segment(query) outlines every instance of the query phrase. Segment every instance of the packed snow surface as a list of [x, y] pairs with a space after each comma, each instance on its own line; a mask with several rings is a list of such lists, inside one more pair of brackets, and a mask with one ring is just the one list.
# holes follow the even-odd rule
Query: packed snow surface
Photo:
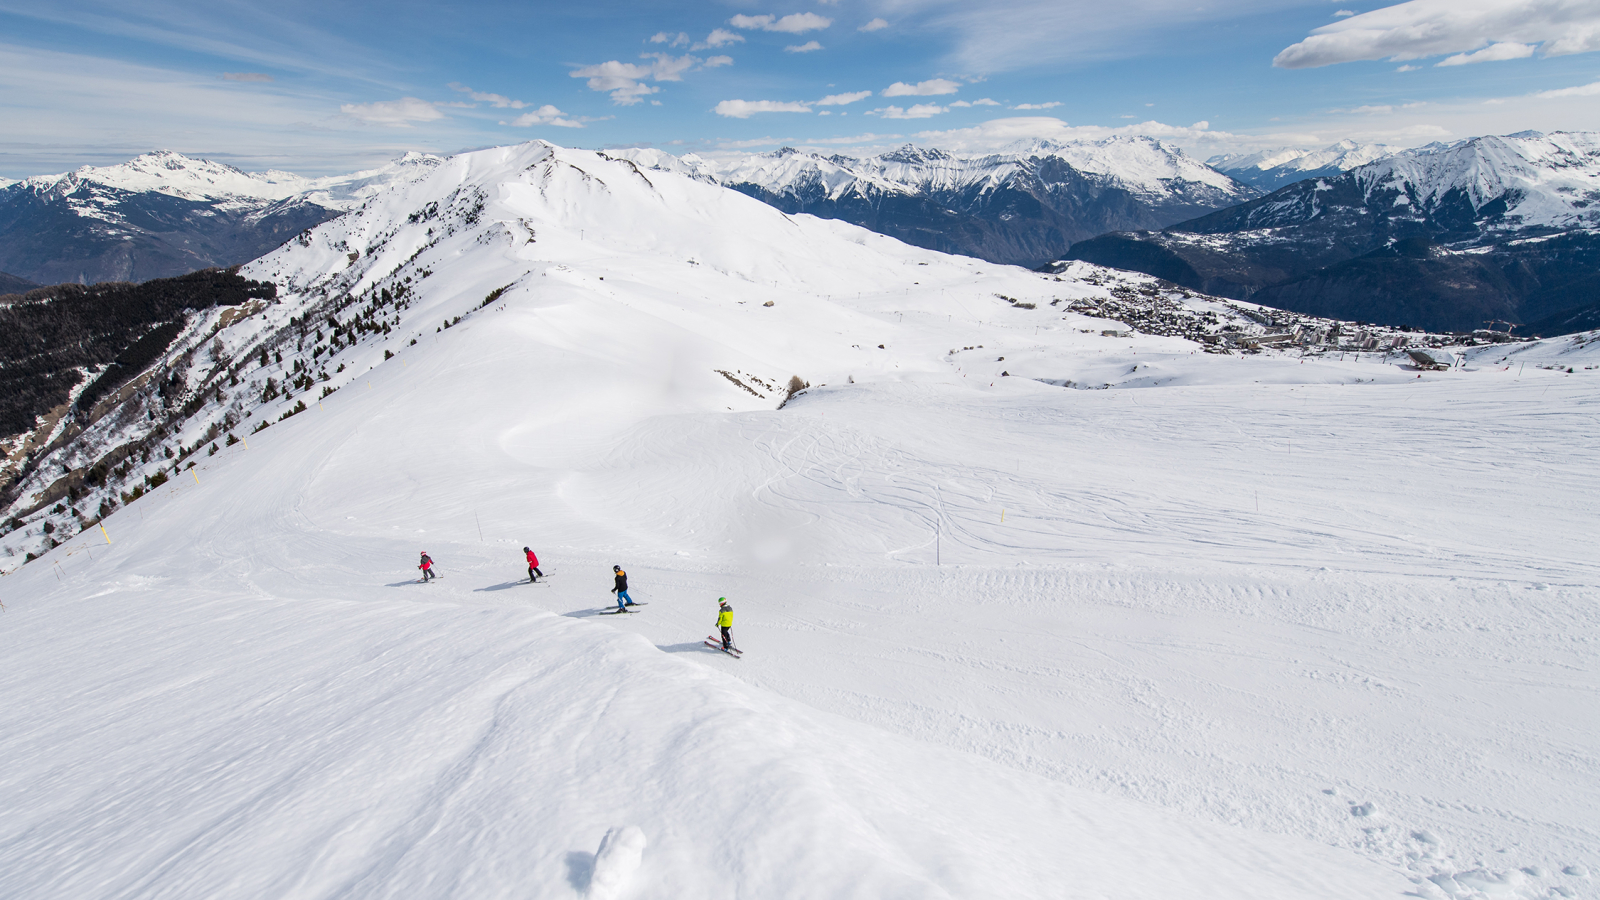
[[[233, 328], [282, 328], [332, 288], [366, 294], [410, 278], [415, 298], [390, 336], [349, 349], [339, 391], [219, 454], [1, 581], [0, 894], [8, 898], [257, 897], [1068, 897], [1167, 898], [1592, 897], [1600, 856], [1600, 568], [1595, 563], [1598, 346], [1577, 341], [1482, 350], [1451, 372], [1421, 373], [1378, 354], [1343, 360], [1211, 355], [1180, 339], [1125, 334], [1054, 305], [1103, 288], [908, 247], [838, 222], [791, 216], [717, 186], [596, 154], [535, 144], [461, 154], [247, 268], [281, 284], [283, 301]], [[740, 660], [705, 647], [720, 596], [732, 600]], [[612, 564], [627, 569], [637, 613], [609, 616]], [[534, 547], [548, 578], [527, 584], [522, 546]], [[436, 560], [442, 579], [416, 583], [419, 550]], [[791, 374], [813, 384], [776, 410]]]

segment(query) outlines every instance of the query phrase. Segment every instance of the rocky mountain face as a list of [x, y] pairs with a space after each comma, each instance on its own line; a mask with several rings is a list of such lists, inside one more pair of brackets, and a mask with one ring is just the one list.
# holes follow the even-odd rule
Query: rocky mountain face
[[1359, 166], [1395, 155], [1397, 151], [1387, 145], [1361, 143], [1346, 139], [1319, 150], [1283, 148], [1247, 154], [1226, 154], [1207, 159], [1207, 164], [1237, 180], [1265, 191], [1272, 191], [1291, 183], [1313, 177], [1336, 177]]
[[647, 168], [675, 171], [735, 189], [787, 212], [841, 219], [921, 247], [1003, 263], [1033, 266], [1060, 256], [1072, 243], [1115, 230], [1156, 229], [1255, 197], [1260, 192], [1195, 160], [1176, 147], [1145, 137], [1070, 143], [1035, 141], [1014, 145], [1002, 152], [968, 157], [911, 145], [874, 157], [823, 156], [788, 148], [719, 165], [690, 154], [680, 158], [654, 150], [614, 151]]
[[[0, 270], [34, 283], [135, 281], [174, 276], [199, 269], [240, 264], [260, 256], [297, 234], [354, 207], [390, 182], [413, 178], [439, 163], [436, 157], [411, 154], [376, 170], [314, 180], [283, 172], [248, 173], [227, 165], [161, 150], [112, 167], [84, 167], [62, 175], [36, 177], [0, 185]], [[31, 286], [0, 287], [12, 292]]]
[[1567, 323], [1590, 321], [1584, 310], [1600, 310], [1600, 133], [1522, 133], [1422, 148], [1357, 167], [1342, 175], [1302, 180], [1254, 200], [1157, 231], [1130, 231], [1104, 235], [1075, 245], [1066, 257], [1140, 271], [1201, 291], [1319, 316], [1455, 331], [1536, 323], [1549, 334], [1566, 333]]

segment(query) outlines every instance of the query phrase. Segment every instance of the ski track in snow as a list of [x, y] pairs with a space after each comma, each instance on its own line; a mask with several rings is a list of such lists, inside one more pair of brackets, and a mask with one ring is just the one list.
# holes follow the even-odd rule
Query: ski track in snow
[[[1503, 347], [1475, 354], [1466, 371], [1421, 379], [1390, 365], [1195, 356], [1181, 340], [1048, 334], [1013, 310], [956, 317], [998, 285], [1016, 293], [1039, 278], [1013, 270], [975, 281], [974, 264], [915, 250], [735, 198], [721, 214], [840, 241], [833, 272], [747, 252], [733, 237], [684, 263], [644, 252], [690, 232], [647, 216], [603, 246], [539, 222], [539, 268], [511, 252], [493, 268], [442, 244], [425, 322], [528, 271], [528, 287], [352, 381], [320, 405], [213, 457], [107, 520], [112, 545], [90, 531], [4, 579], [0, 676], [0, 894], [9, 897], [924, 897], [1592, 897], [1600, 853], [1600, 723], [1595, 509], [1600, 423], [1589, 375], [1511, 369]], [[653, 172], [645, 184], [570, 154], [595, 171], [509, 187], [498, 203], [608, 220], [620, 194], [717, 191]], [[998, 372], [1024, 350], [1066, 375], [1152, 365], [1169, 380], [1141, 390], [1069, 391]], [[913, 272], [927, 290], [872, 289], [842, 303], [853, 272], [871, 289], [873, 252], [936, 262]], [[729, 385], [717, 368], [779, 381], [798, 370], [819, 383], [779, 410]], [[739, 661], [703, 646], [720, 595], [733, 601]], [[605, 617], [612, 563], [627, 568], [640, 615]], [[596, 863], [603, 836], [640, 829], [641, 863]], [[807, 298], [742, 275], [742, 265], [814, 283]], [[538, 551], [547, 581], [526, 585], [523, 544]], [[441, 580], [417, 584], [418, 550], [437, 561]], [[472, 176], [453, 159], [434, 178]], [[299, 260], [292, 247], [256, 267]]]

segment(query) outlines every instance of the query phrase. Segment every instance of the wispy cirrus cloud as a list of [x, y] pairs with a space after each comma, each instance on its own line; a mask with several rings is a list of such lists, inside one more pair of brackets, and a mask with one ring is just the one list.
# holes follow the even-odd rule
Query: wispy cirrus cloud
[[340, 114], [366, 124], [394, 127], [411, 127], [414, 123], [434, 121], [445, 117], [436, 104], [414, 97], [406, 97], [393, 101], [382, 101], [360, 104], [344, 104], [340, 106]]
[[817, 51], [824, 49], [822, 45], [816, 40], [812, 40], [803, 44], [786, 46], [783, 51], [790, 53], [805, 53]]
[[470, 87], [458, 82], [451, 82], [447, 86], [456, 92], [468, 94], [475, 102], [486, 102], [497, 108], [504, 108], [521, 109], [529, 105], [523, 101], [511, 99], [502, 95], [475, 91]]
[[1009, 107], [1014, 110], [1042, 110], [1055, 108], [1063, 105], [1059, 100], [1035, 104], [1031, 103], [1022, 103]]
[[903, 108], [893, 105], [869, 111], [867, 115], [877, 115], [887, 119], [916, 119], [927, 118], [947, 112], [949, 108], [933, 104], [917, 104], [907, 108]]
[[718, 28], [713, 30], [702, 41], [692, 41], [689, 35], [684, 32], [671, 33], [667, 32], [659, 32], [648, 39], [650, 43], [665, 44], [670, 47], [688, 46], [691, 51], [697, 51], [717, 48], [746, 41], [743, 36], [725, 29]]
[[816, 105], [826, 106], [845, 105], [853, 103], [872, 96], [872, 90], [830, 95], [816, 101]]
[[914, 84], [895, 82], [882, 91], [882, 95], [887, 97], [904, 96], [926, 96], [956, 93], [962, 86], [957, 82], [940, 78], [936, 78]]
[[1001, 106], [1002, 104], [990, 98], [982, 98], [972, 101], [960, 100], [951, 102], [947, 105], [952, 108], [966, 108], [982, 106]]
[[886, 20], [882, 18], [874, 18], [856, 29], [861, 32], [872, 32], [888, 28], [890, 23]]
[[[813, 112], [812, 107], [817, 106], [831, 107], [851, 104], [871, 96], [873, 91], [858, 92], [829, 95], [815, 101], [723, 100], [712, 110], [718, 115], [734, 118], [747, 118], [755, 113], [776, 112]], [[823, 111], [822, 115], [830, 115], [831, 111]]]
[[1396, 5], [1353, 16], [1316, 29], [1307, 38], [1282, 50], [1272, 62], [1280, 68], [1309, 68], [1354, 61], [1386, 59], [1402, 61], [1455, 53], [1438, 65], [1450, 65], [1531, 57], [1536, 46], [1545, 57], [1600, 51], [1600, 5], [1590, 0], [1410, 0]]
[[224, 80], [240, 82], [258, 82], [263, 83], [275, 81], [271, 74], [255, 72], [226, 72], [222, 74]]
[[736, 15], [729, 20], [729, 24], [740, 29], [800, 34], [807, 31], [827, 29], [831, 25], [833, 20], [817, 14], [808, 12], [787, 15], [780, 18], [773, 15]]

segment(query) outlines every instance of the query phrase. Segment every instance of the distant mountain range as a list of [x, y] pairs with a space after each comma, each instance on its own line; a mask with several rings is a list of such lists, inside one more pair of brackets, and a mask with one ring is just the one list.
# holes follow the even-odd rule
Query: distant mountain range
[[[1151, 274], [1199, 291], [1331, 318], [1450, 331], [1515, 324], [1551, 335], [1600, 324], [1600, 138], [1592, 133], [1527, 133], [1404, 150], [1346, 140], [1317, 151], [1286, 149], [1200, 161], [1161, 141], [1141, 136], [1070, 143], [1031, 140], [989, 154], [965, 155], [909, 145], [878, 156], [823, 155], [791, 149], [721, 161], [648, 149], [606, 150], [644, 170], [671, 171], [737, 190], [787, 212], [844, 220], [924, 248], [1029, 267], [1075, 258]], [[137, 281], [250, 261], [305, 230], [434, 170], [440, 158], [412, 153], [375, 170], [315, 179], [279, 172], [254, 173], [162, 150], [120, 165], [0, 183], [0, 274], [0, 293], [26, 291], [35, 283]]]
[[1099, 141], [1068, 143], [1033, 141], [1015, 144], [998, 153], [966, 156], [910, 145], [876, 157], [823, 156], [790, 148], [720, 164], [689, 154], [679, 158], [658, 150], [611, 151], [647, 168], [674, 171], [737, 190], [787, 212], [844, 220], [921, 247], [1003, 263], [1034, 266], [1060, 256], [1071, 244], [1109, 231], [1156, 229], [1259, 196], [1260, 192], [1186, 155], [1181, 149], [1148, 137], [1117, 137]]
[[1340, 175], [1359, 166], [1395, 155], [1398, 151], [1385, 145], [1360, 143], [1349, 140], [1343, 140], [1320, 150], [1282, 148], [1247, 154], [1230, 154], [1212, 157], [1206, 161], [1208, 165], [1240, 181], [1265, 191], [1271, 191], [1288, 184], [1309, 178]]
[[[381, 168], [347, 175], [313, 179], [282, 172], [247, 173], [233, 167], [160, 150], [108, 168], [87, 166], [65, 174], [0, 182], [0, 271], [36, 283], [136, 281], [173, 276], [204, 268], [240, 264], [259, 257], [304, 230], [339, 215], [395, 181], [413, 178], [437, 164], [440, 158], [412, 153]], [[26, 289], [28, 285], [0, 286], [0, 293]]]
[[1600, 310], [1600, 133], [1522, 133], [1500, 137], [1483, 137], [1397, 153], [1339, 174], [1299, 181], [1256, 199], [1164, 229], [1109, 234], [1076, 244], [1066, 257], [1152, 274], [1197, 290], [1319, 316], [1460, 331], [1516, 323], [1538, 333], [1561, 334], [1595, 320]]

